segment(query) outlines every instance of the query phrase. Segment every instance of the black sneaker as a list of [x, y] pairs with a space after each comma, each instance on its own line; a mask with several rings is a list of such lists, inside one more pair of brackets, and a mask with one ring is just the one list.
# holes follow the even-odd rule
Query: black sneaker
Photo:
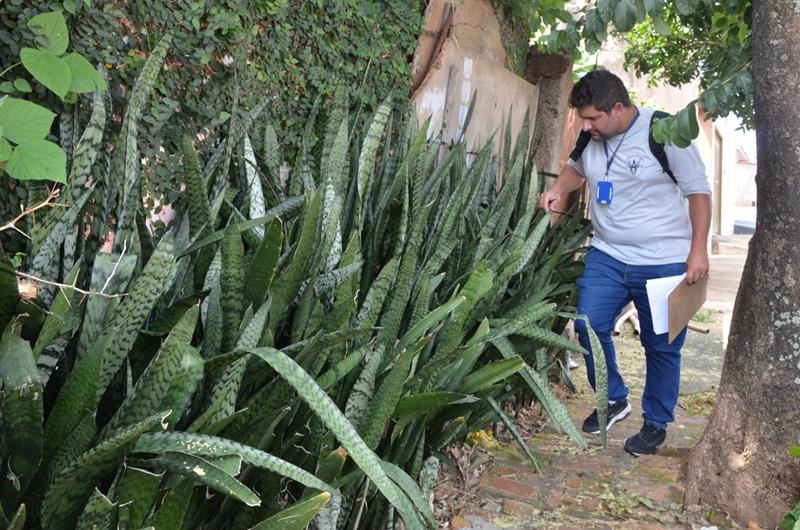
[[654, 454], [657, 448], [664, 442], [666, 435], [666, 430], [655, 427], [645, 423], [638, 434], [634, 436], [625, 439], [624, 444], [624, 449], [629, 453], [635, 456]]
[[[630, 403], [626, 400], [607, 405], [607, 430], [610, 430], [613, 425], [627, 417], [631, 410]], [[583, 421], [582, 430], [587, 433], [596, 434], [600, 434], [600, 429], [597, 410], [596, 409]]]

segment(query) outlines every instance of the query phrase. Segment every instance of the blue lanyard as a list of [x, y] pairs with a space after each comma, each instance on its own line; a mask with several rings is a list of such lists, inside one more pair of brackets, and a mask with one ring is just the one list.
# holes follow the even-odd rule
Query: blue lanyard
[[608, 148], [606, 139], [603, 141], [604, 149], [607, 160], [607, 166], [605, 174], [604, 180], [608, 180], [608, 175], [612, 164], [618, 150], [625, 138], [628, 132], [633, 126], [637, 120], [640, 114], [637, 107], [637, 112], [635, 116], [625, 131], [620, 141], [609, 158]]

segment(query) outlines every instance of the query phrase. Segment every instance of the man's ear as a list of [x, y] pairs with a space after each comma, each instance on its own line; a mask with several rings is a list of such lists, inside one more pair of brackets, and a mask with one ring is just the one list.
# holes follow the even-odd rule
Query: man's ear
[[623, 112], [625, 107], [623, 103], [621, 102], [616, 102], [611, 109], [611, 114], [619, 115]]

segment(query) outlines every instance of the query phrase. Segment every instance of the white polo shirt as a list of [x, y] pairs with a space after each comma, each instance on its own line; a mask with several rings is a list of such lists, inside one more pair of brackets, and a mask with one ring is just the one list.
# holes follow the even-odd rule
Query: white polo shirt
[[[695, 194], [712, 194], [705, 173], [705, 168], [694, 143], [686, 148], [680, 148], [668, 143], [664, 146], [669, 165], [677, 181], [677, 185], [663, 169], [649, 148], [649, 128], [653, 109], [639, 107], [640, 115], [626, 135], [613, 160], [607, 177], [613, 184], [613, 199], [610, 205], [601, 205], [596, 202], [597, 184], [606, 175], [607, 157], [602, 140], [590, 140], [578, 161], [567, 160], [588, 182], [590, 205], [594, 236], [590, 245], [629, 265], [658, 265], [686, 261], [690, 249], [692, 232], [686, 197]], [[624, 136], [620, 134], [607, 140], [608, 157], [613, 153]]]

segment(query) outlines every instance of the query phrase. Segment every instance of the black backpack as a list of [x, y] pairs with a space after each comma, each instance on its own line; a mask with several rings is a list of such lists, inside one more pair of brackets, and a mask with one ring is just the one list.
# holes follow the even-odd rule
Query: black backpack
[[[664, 144], [656, 142], [652, 134], [652, 128], [654, 120], [669, 117], [668, 113], [661, 111], [654, 111], [650, 121], [649, 144], [650, 150], [661, 166], [664, 172], [668, 174], [677, 185], [677, 181], [669, 166], [669, 162], [664, 149]], [[570, 159], [577, 162], [591, 138], [591, 135], [587, 132], [582, 130], [579, 135], [576, 142], [576, 146], [570, 154]]]

